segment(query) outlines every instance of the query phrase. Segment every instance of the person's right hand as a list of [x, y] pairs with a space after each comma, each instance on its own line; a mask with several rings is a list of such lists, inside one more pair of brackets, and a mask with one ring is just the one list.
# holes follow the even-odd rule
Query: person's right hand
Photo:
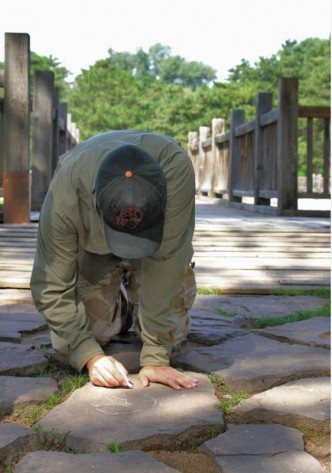
[[128, 374], [127, 370], [126, 370], [122, 364], [110, 356], [100, 354], [93, 357], [86, 363], [90, 380], [93, 384], [97, 386], [110, 387], [127, 386], [123, 373]]

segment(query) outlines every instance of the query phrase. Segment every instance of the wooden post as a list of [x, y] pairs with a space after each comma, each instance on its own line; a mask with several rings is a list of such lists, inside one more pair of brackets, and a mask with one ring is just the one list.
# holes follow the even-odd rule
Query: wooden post
[[205, 174], [205, 152], [202, 146], [202, 143], [207, 140], [210, 136], [210, 131], [209, 127], [204, 126], [200, 126], [199, 129], [199, 153], [200, 157], [199, 164], [199, 176], [198, 174], [199, 182], [199, 191], [201, 191], [201, 188], [204, 182], [206, 177]]
[[38, 211], [41, 207], [45, 197], [50, 181], [51, 176], [52, 150], [53, 95], [54, 79], [54, 74], [49, 71], [37, 71], [35, 75], [34, 98], [33, 102], [34, 120], [33, 143], [32, 178], [32, 210]]
[[68, 107], [67, 108], [67, 103], [60, 103], [59, 106], [59, 156], [67, 152], [67, 116], [68, 115], [67, 111]]
[[[4, 99], [0, 97], [0, 188], [4, 187], [3, 186], [3, 182], [4, 162], [4, 151], [3, 147], [4, 125]], [[4, 86], [4, 69], [0, 70], [0, 87], [3, 88]], [[0, 197], [3, 197], [2, 193]]]
[[53, 118], [52, 141], [52, 151], [51, 174], [51, 179], [57, 165], [59, 154], [59, 88], [55, 87], [53, 91]]
[[233, 191], [236, 187], [236, 171], [238, 167], [239, 163], [239, 151], [238, 140], [235, 135], [235, 131], [236, 127], [244, 123], [244, 110], [236, 109], [231, 111], [231, 118], [230, 141], [230, 150], [229, 181], [229, 202], [234, 202], [240, 200], [240, 198], [234, 196]]
[[3, 186], [3, 182], [4, 164], [4, 147], [3, 143], [4, 139], [4, 118], [3, 101], [0, 101], [0, 185], [1, 189]]
[[330, 120], [328, 119], [324, 119], [324, 132], [323, 157], [324, 161], [323, 168], [323, 192], [326, 193], [330, 193], [330, 130]]
[[278, 199], [278, 215], [297, 211], [297, 132], [298, 110], [298, 80], [295, 78], [281, 78], [279, 81], [279, 117], [278, 122], [277, 145]]
[[198, 191], [199, 187], [199, 182], [198, 178], [199, 174], [199, 156], [200, 158], [199, 151], [198, 137], [198, 133], [197, 131], [195, 132], [189, 132], [188, 137], [188, 154], [192, 162], [194, 170], [195, 176], [195, 188], [196, 192]]
[[72, 118], [71, 113], [68, 113], [67, 116], [67, 140], [66, 149], [69, 150], [72, 148], [71, 143], [71, 138], [72, 122]]
[[259, 198], [258, 194], [261, 189], [262, 177], [264, 172], [272, 172], [268, 169], [264, 169], [263, 159], [264, 155], [263, 143], [263, 129], [260, 125], [260, 120], [262, 115], [272, 109], [272, 93], [258, 93], [256, 97], [256, 113], [255, 134], [254, 157], [255, 161], [254, 172], [254, 204], [257, 205], [262, 204], [266, 204], [266, 199]]
[[313, 118], [308, 116], [307, 121], [307, 171], [306, 169], [307, 179], [306, 192], [308, 193], [312, 193], [313, 191]]
[[220, 118], [213, 118], [212, 123], [212, 139], [211, 148], [212, 146], [211, 155], [211, 187], [210, 196], [215, 198], [215, 192], [214, 188], [218, 181], [219, 176], [216, 175], [218, 167], [218, 163], [220, 159], [220, 154], [219, 149], [216, 143], [216, 135], [223, 133], [224, 129], [224, 120]]
[[29, 118], [30, 106], [29, 78], [30, 62], [30, 36], [25, 33], [5, 33], [5, 64], [4, 83], [5, 87], [4, 104], [4, 175], [3, 179], [4, 201], [4, 223], [30, 223], [30, 188], [29, 165], [29, 142], [30, 122]]

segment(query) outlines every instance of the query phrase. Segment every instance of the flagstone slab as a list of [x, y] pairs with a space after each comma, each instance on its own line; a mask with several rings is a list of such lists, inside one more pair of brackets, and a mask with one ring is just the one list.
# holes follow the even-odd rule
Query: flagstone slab
[[208, 346], [216, 345], [234, 337], [243, 336], [249, 333], [248, 331], [227, 327], [221, 327], [205, 326], [207, 327], [197, 328], [193, 327], [187, 337], [189, 341], [198, 344]]
[[207, 441], [199, 448], [200, 451], [207, 452], [214, 457], [217, 464], [221, 466], [223, 473], [278, 473], [282, 472], [293, 473], [323, 473], [325, 470], [320, 466], [319, 462], [304, 451], [304, 445], [301, 432], [295, 429], [275, 424], [270, 425], [258, 424], [245, 424], [243, 425], [235, 425], [225, 432], [219, 435], [215, 438]]
[[13, 454], [16, 454], [20, 452], [28, 452], [34, 449], [40, 449], [41, 447], [39, 436], [36, 432], [26, 428], [21, 425], [17, 424], [8, 424], [2, 423], [0, 426], [0, 460], [5, 461], [6, 458], [12, 458]]
[[261, 424], [244, 424], [242, 425], [234, 425], [225, 432], [220, 434], [213, 439], [207, 441], [198, 449], [200, 450], [211, 453], [215, 456], [226, 455], [272, 455], [288, 451], [304, 450], [304, 444], [301, 432], [295, 429], [281, 425], [273, 424], [269, 425]]
[[8, 342], [0, 342], [0, 375], [23, 376], [35, 375], [40, 373], [45, 369], [48, 364], [47, 360], [39, 350], [35, 350], [33, 345], [12, 343]]
[[268, 316], [278, 318], [293, 314], [298, 311], [303, 310], [307, 311], [325, 307], [326, 299], [314, 296], [277, 296], [273, 295], [251, 296], [215, 296], [213, 295], [209, 296], [197, 295], [193, 308], [195, 310], [213, 312], [220, 310], [230, 314], [236, 313], [239, 316], [249, 320], [259, 319]]
[[227, 316], [221, 314], [223, 313], [218, 312], [219, 308], [216, 306], [214, 311], [210, 312], [203, 309], [199, 310], [191, 310], [189, 311], [191, 318], [191, 323], [192, 327], [196, 327], [198, 328], [206, 325], [211, 326], [216, 326], [223, 327], [227, 326], [232, 327], [239, 327], [240, 323], [238, 323], [238, 318], [236, 317], [236, 313], [232, 313]]
[[226, 457], [219, 456], [215, 458], [216, 463], [221, 467], [223, 473], [306, 473], [328, 473], [319, 463], [314, 457], [303, 451], [297, 451], [277, 454], [273, 456], [261, 456], [241, 455]]
[[17, 343], [21, 343], [23, 336], [22, 334], [16, 331], [13, 331], [11, 332], [7, 330], [5, 331], [1, 331], [0, 329], [0, 342], [6, 342]]
[[213, 429], [223, 425], [223, 417], [221, 412], [215, 409], [219, 402], [214, 393], [213, 387], [207, 376], [201, 374], [195, 375], [199, 380], [197, 388], [190, 390], [183, 389], [178, 391], [160, 384], [152, 384], [147, 388], [142, 388], [137, 375], [130, 376], [130, 380], [135, 384], [133, 389], [120, 388], [116, 389], [97, 387], [89, 383], [77, 390], [64, 402], [57, 406], [42, 419], [39, 423], [44, 431], [53, 431], [64, 434], [68, 434], [66, 438], [69, 446], [75, 450], [87, 453], [103, 452], [108, 450], [108, 445], [112, 442], [130, 449], [142, 449], [146, 450], [188, 445], [194, 441], [211, 437]]
[[329, 377], [321, 377], [317, 378], [310, 378], [294, 381], [253, 396], [249, 399], [244, 400], [232, 409], [232, 412], [238, 420], [245, 418], [246, 422], [254, 422], [277, 423], [285, 425], [299, 429], [304, 427], [319, 431], [326, 432], [330, 432], [330, 400], [331, 390]]
[[240, 329], [241, 321], [236, 317], [226, 317], [219, 314], [209, 313], [202, 311], [191, 311], [191, 328], [187, 338], [190, 341], [198, 344], [207, 345], [214, 345], [236, 336], [241, 336], [248, 332]]
[[176, 473], [178, 471], [154, 459], [147, 454], [139, 451], [135, 451], [103, 454], [84, 454], [78, 455], [61, 452], [45, 452], [39, 451], [27, 454], [15, 467], [15, 473], [49, 473], [69, 472], [74, 473], [91, 473], [92, 471], [96, 473], [118, 473], [122, 472], [133, 473]]
[[176, 356], [173, 362], [176, 366], [189, 370], [212, 373], [221, 377], [229, 388], [250, 393], [260, 392], [295, 379], [310, 377], [325, 376], [329, 374], [330, 362], [329, 351], [321, 348], [284, 343], [254, 334], [250, 334], [235, 338], [214, 346], [195, 348], [188, 353], [183, 353]]
[[329, 348], [330, 346], [330, 329], [331, 321], [330, 317], [314, 317], [310, 319], [284, 324], [280, 326], [261, 329], [255, 332], [272, 337], [282, 341], [288, 341], [294, 343], [301, 343], [313, 346], [317, 346]]
[[15, 343], [20, 343], [23, 339], [22, 334], [29, 334], [46, 330], [48, 326], [44, 316], [36, 310], [33, 306], [29, 304], [13, 305], [8, 304], [0, 306], [0, 341], [9, 341]]
[[23, 407], [32, 403], [41, 402], [43, 401], [59, 390], [55, 379], [38, 377], [37, 378], [27, 377], [0, 376], [0, 409], [6, 413], [11, 411], [14, 407]]

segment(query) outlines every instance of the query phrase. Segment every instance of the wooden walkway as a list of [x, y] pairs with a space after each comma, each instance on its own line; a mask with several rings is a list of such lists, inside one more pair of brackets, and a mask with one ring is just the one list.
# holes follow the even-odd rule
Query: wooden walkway
[[[198, 287], [212, 287], [221, 289], [226, 293], [265, 293], [274, 288], [286, 287], [330, 287], [330, 223], [328, 219], [299, 217], [273, 217], [246, 211], [233, 209], [206, 201], [197, 201], [196, 210], [196, 229], [194, 239], [194, 259]], [[8, 225], [0, 224], [0, 288], [28, 289], [37, 236], [37, 222], [26, 225]]]

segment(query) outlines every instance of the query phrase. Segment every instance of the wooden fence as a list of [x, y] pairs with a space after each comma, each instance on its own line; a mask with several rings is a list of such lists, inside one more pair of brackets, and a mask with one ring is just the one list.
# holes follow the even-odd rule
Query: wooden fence
[[[298, 80], [294, 78], [282, 78], [279, 82], [278, 108], [272, 110], [272, 93], [258, 93], [256, 97], [256, 118], [246, 123], [243, 110], [232, 110], [230, 130], [225, 132], [225, 120], [216, 118], [212, 120], [211, 135], [209, 126], [200, 127], [199, 132], [190, 132], [188, 136], [188, 149], [194, 166], [196, 177], [196, 193], [227, 200], [229, 205], [282, 215], [294, 215], [307, 213], [298, 211], [298, 199], [306, 197], [311, 198], [330, 198], [329, 180], [330, 166], [330, 107], [298, 106]], [[323, 119], [323, 147], [322, 152], [323, 174], [323, 193], [314, 192], [312, 180], [313, 168], [313, 118]], [[307, 118], [307, 188], [305, 192], [298, 192], [297, 177], [298, 173], [297, 154], [298, 126], [299, 118]], [[273, 199], [277, 199], [277, 206], [272, 205]], [[322, 214], [318, 211], [309, 214]]]
[[54, 85], [54, 76], [52, 72], [46, 71], [39, 71], [35, 74], [34, 83], [34, 94], [31, 98], [30, 85], [30, 38], [28, 34], [22, 33], [5, 33], [5, 68], [0, 73], [0, 86], [4, 88], [4, 98], [0, 103], [0, 185], [4, 197], [3, 212], [3, 223], [29, 223], [31, 210], [40, 210], [59, 156], [78, 143], [78, 131], [70, 116], [67, 112], [67, 104], [59, 102], [59, 90]]

